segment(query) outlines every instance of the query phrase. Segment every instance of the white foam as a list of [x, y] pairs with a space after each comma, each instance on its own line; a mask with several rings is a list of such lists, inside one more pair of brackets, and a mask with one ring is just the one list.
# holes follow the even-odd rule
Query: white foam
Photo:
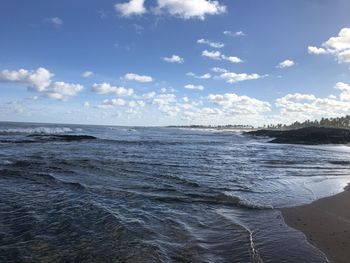
[[271, 205], [267, 205], [261, 204], [254, 202], [252, 202], [246, 199], [242, 198], [240, 198], [240, 201], [238, 203], [240, 206], [253, 209], [271, 209], [275, 208]]
[[13, 162], [6, 160], [0, 160], [0, 165], [11, 165]]
[[74, 131], [70, 128], [66, 127], [37, 127], [33, 128], [22, 128], [4, 129], [0, 130], [0, 133], [26, 133], [31, 134], [35, 133], [44, 134], [59, 134], [72, 132]]

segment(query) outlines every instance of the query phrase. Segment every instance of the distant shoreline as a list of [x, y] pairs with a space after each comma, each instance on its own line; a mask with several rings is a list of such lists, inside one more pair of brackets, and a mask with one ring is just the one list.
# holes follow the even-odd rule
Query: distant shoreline
[[348, 186], [344, 192], [338, 194], [330, 197], [323, 198], [306, 205], [289, 208], [285, 208], [281, 209], [282, 214], [287, 225], [304, 233], [310, 243], [316, 246], [322, 250], [332, 262], [339, 263], [345, 263], [349, 262], [350, 254], [350, 190]]
[[247, 132], [244, 134], [260, 137], [267, 137], [271, 138], [271, 143], [296, 144], [314, 145], [325, 144], [350, 144], [350, 129], [333, 128], [319, 127], [306, 127], [308, 128], [303, 128], [291, 130], [259, 130]]

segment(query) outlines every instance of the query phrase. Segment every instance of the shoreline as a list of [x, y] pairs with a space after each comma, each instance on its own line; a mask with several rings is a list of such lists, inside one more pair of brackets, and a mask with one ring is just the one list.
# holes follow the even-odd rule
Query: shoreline
[[285, 130], [260, 130], [248, 132], [245, 134], [260, 137], [267, 137], [271, 138], [270, 143], [287, 144], [298, 144], [311, 145], [334, 144], [350, 144], [350, 129], [339, 128], [321, 127], [307, 127], [305, 128]]
[[287, 225], [304, 233], [308, 241], [325, 253], [330, 262], [337, 263], [345, 263], [349, 262], [350, 254], [350, 188], [348, 185], [344, 190], [344, 191], [333, 196], [323, 198], [315, 201], [310, 204], [288, 208], [284, 208], [280, 209], [282, 213], [284, 220]]

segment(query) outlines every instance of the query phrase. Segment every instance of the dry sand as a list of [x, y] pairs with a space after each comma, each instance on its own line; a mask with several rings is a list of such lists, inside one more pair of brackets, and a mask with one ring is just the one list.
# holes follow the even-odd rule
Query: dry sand
[[336, 263], [350, 263], [350, 190], [348, 186], [344, 192], [334, 196], [321, 199], [310, 204], [297, 207], [282, 209], [282, 213], [286, 223], [290, 226], [303, 232], [306, 236], [309, 242], [316, 246], [325, 253], [330, 261]]

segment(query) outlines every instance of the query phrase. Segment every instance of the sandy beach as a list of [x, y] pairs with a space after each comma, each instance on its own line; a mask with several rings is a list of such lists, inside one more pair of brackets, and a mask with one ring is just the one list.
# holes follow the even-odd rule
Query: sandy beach
[[282, 213], [286, 223], [290, 226], [303, 232], [306, 236], [310, 243], [316, 246], [325, 253], [331, 262], [340, 263], [348, 263], [350, 258], [350, 190], [348, 186], [344, 192], [336, 195], [318, 200], [310, 204], [297, 207], [282, 209]]

